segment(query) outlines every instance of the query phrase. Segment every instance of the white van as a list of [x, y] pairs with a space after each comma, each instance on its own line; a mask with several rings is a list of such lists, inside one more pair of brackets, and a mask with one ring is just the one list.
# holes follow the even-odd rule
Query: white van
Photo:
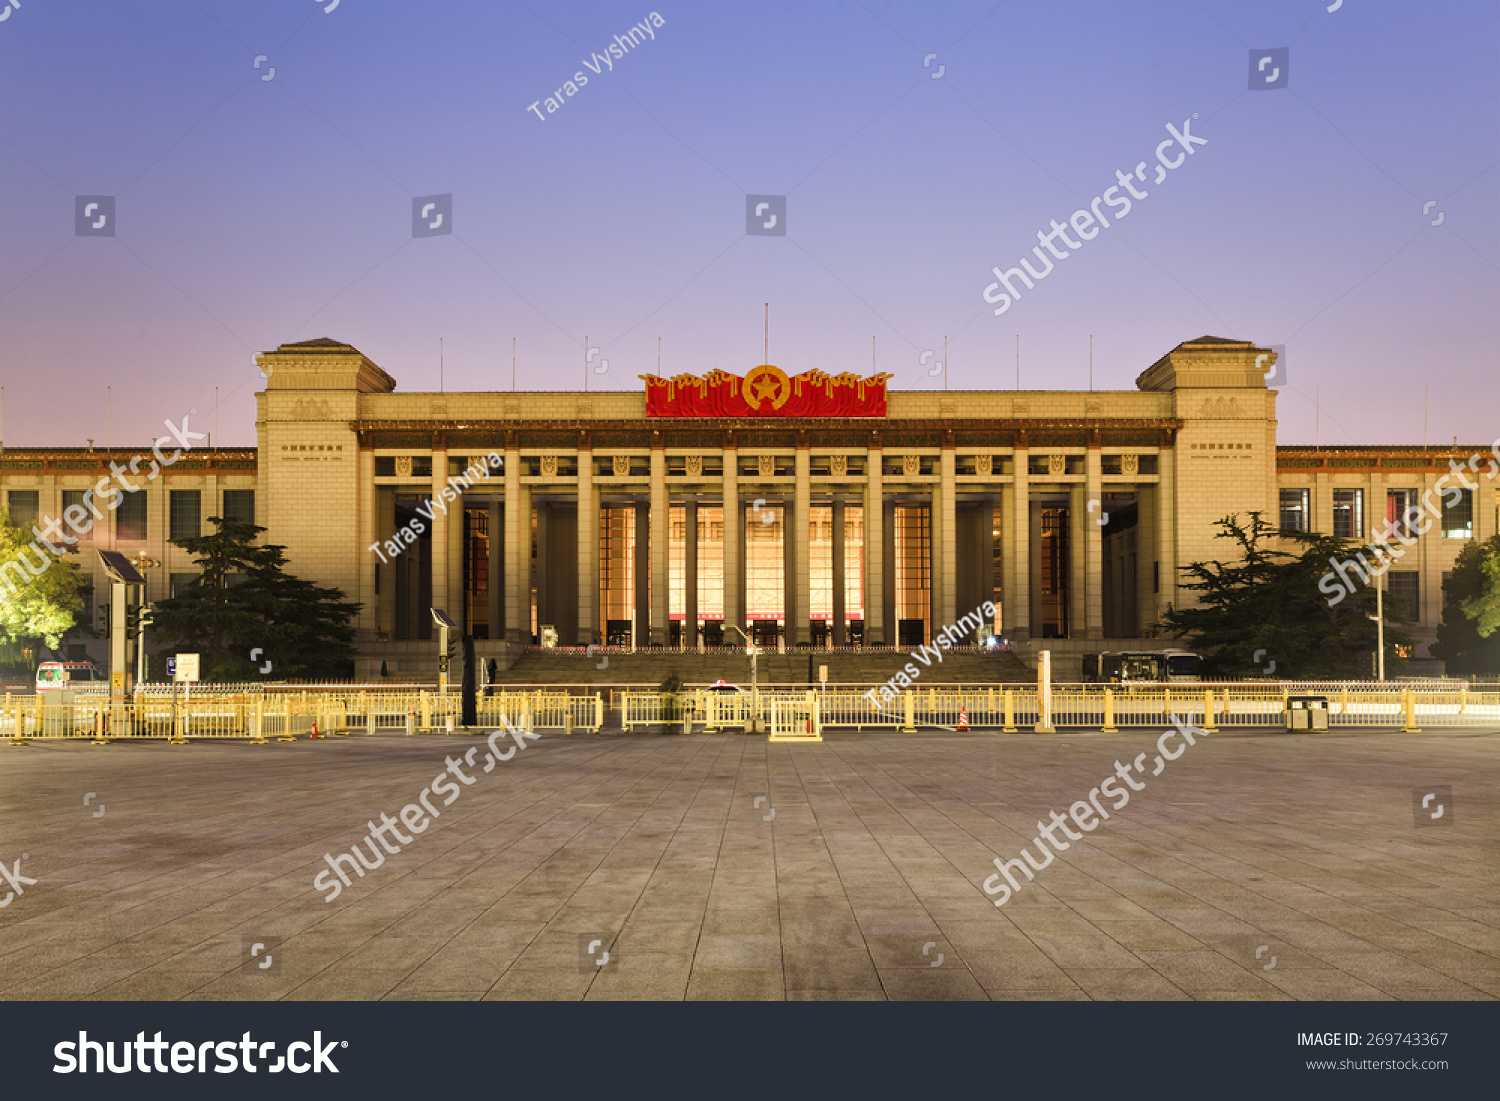
[[53, 690], [108, 690], [108, 672], [90, 662], [52, 662], [42, 662], [37, 669], [35, 685], [38, 693]]

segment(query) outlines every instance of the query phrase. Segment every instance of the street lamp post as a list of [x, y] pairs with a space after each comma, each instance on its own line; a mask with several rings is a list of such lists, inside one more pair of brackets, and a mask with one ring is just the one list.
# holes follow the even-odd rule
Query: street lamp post
[[140, 550], [131, 561], [143, 578], [139, 594], [140, 610], [137, 626], [136, 651], [137, 663], [136, 682], [139, 686], [147, 680], [147, 664], [145, 641], [146, 627], [152, 623], [148, 598], [149, 582], [145, 575], [146, 568], [159, 568], [163, 563]]
[[758, 648], [744, 630], [730, 623], [730, 628], [740, 634], [745, 641], [751, 661], [752, 681], [752, 720], [751, 733], [758, 733], [760, 729], [760, 712], [758, 692], [757, 667], [756, 660]]
[[1375, 619], [1377, 626], [1377, 675], [1379, 683], [1385, 683], [1385, 665], [1383, 619], [1383, 578], [1377, 577], [1376, 581], [1377, 607]]

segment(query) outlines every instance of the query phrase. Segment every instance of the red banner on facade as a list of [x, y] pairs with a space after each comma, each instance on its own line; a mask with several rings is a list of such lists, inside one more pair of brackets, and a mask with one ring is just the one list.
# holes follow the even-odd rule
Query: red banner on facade
[[716, 370], [702, 377], [685, 373], [666, 379], [653, 375], [642, 375], [646, 385], [646, 412], [648, 417], [693, 417], [716, 418], [759, 417], [885, 417], [887, 412], [886, 380], [894, 376], [885, 372], [865, 378], [847, 372], [833, 377], [816, 368], [791, 377], [774, 365], [760, 365], [743, 377]]

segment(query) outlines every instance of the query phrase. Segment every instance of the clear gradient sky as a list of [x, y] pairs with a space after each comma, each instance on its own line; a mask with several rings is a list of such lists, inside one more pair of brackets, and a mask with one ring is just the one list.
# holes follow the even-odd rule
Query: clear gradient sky
[[[1323, 444], [1421, 443], [1424, 387], [1430, 391], [1429, 440], [1486, 443], [1500, 434], [1500, 2], [1410, 2], [688, 3], [660, 0], [584, 4], [349, 0], [25, 0], [0, 23], [0, 365], [6, 446], [140, 443], [196, 405], [209, 427], [220, 388], [218, 445], [254, 444], [255, 351], [324, 335], [352, 343], [391, 373], [402, 391], [437, 390], [442, 337], [447, 390], [510, 390], [515, 337], [520, 389], [583, 389], [584, 335], [599, 348], [591, 388], [639, 390], [661, 347], [663, 372], [745, 371], [762, 360], [762, 303], [770, 301], [770, 360], [788, 370], [869, 371], [872, 335], [893, 389], [942, 388], [930, 372], [948, 336], [948, 387], [1013, 389], [1018, 333], [1023, 389], [1086, 389], [1093, 335], [1095, 388], [1120, 389], [1175, 343], [1207, 334], [1287, 345], [1280, 441], [1313, 442], [1317, 387]], [[1191, 117], [1202, 146], [1134, 209], [997, 318], [982, 298], [992, 266], [1013, 267], [1052, 219], [1067, 220]], [[746, 236], [746, 194], [787, 195], [786, 236]], [[76, 195], [115, 196], [117, 236], [75, 237]], [[412, 198], [452, 193], [452, 234], [412, 238]], [[1250, 51], [1289, 47], [1288, 87], [1250, 91]], [[595, 74], [583, 64], [655, 10], [655, 36]], [[581, 71], [589, 82], [544, 121], [526, 109]]]

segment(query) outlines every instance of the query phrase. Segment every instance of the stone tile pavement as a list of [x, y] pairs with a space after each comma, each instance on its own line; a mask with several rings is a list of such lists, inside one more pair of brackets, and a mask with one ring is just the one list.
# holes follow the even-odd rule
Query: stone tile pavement
[[[1000, 909], [981, 888], [997, 857], [1016, 858], [1052, 808], [1064, 813], [1124, 761], [1155, 750], [1153, 734], [964, 735], [831, 734], [822, 745], [772, 745], [748, 736], [545, 736], [487, 774], [474, 767], [451, 807], [429, 795], [440, 816], [329, 903], [313, 884], [327, 853], [348, 852], [382, 811], [396, 818], [475, 737], [362, 737], [259, 746], [235, 743], [0, 746], [0, 862], [34, 881], [0, 910], [0, 999], [1488, 999], [1500, 996], [1500, 734], [1209, 735], [1172, 762], [1109, 821], [1070, 846]], [[1442, 820], [1420, 822], [1420, 791], [1445, 784], [1454, 794]]]

